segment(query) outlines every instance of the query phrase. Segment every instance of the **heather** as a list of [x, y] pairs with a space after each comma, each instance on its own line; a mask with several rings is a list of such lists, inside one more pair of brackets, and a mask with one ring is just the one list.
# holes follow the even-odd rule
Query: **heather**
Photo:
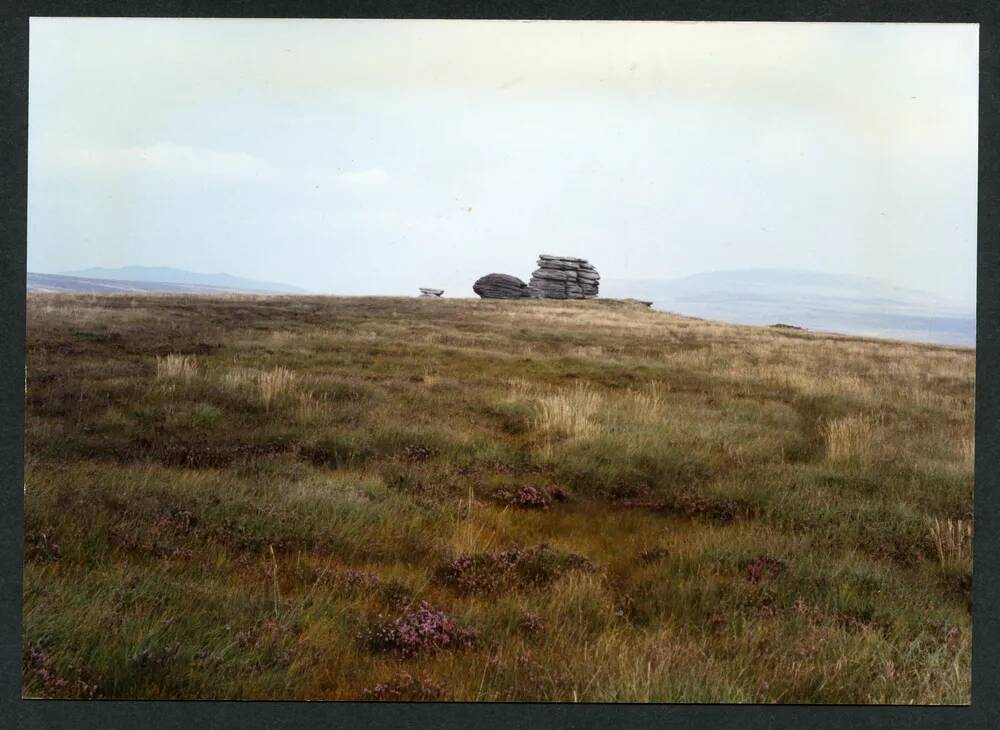
[[478, 630], [460, 626], [443, 612], [434, 608], [425, 602], [421, 602], [417, 607], [390, 621], [379, 620], [368, 627], [362, 635], [363, 642], [372, 651], [378, 653], [395, 653], [404, 659], [422, 653], [473, 647], [478, 636]]
[[435, 581], [465, 593], [489, 593], [503, 589], [514, 590], [547, 585], [566, 572], [573, 571], [594, 572], [595, 565], [584, 556], [552, 550], [546, 544], [527, 548], [517, 547], [498, 552], [488, 553], [461, 554], [438, 566], [434, 574]]
[[31, 295], [28, 302], [23, 693], [30, 697], [658, 702], [966, 703], [970, 697], [974, 350], [695, 320], [619, 302], [497, 301], [380, 298]]

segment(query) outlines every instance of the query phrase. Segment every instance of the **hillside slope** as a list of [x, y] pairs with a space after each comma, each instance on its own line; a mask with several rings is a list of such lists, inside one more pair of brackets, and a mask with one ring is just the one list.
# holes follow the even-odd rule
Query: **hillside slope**
[[57, 697], [913, 703], [968, 703], [970, 695], [974, 351], [697, 321], [618, 302], [497, 301], [319, 297], [215, 298], [30, 295], [28, 305], [24, 614], [24, 693]]
[[187, 285], [232, 291], [285, 293], [283, 294], [306, 293], [303, 289], [286, 284], [274, 282], [242, 278], [225, 273], [216, 273], [208, 274], [167, 267], [126, 266], [114, 268], [99, 267], [63, 272], [61, 275], [94, 279], [101, 279], [160, 284]]
[[39, 293], [92, 293], [115, 294], [136, 294], [153, 293], [215, 295], [238, 293], [250, 293], [271, 294], [275, 292], [248, 288], [231, 288], [148, 280], [141, 281], [135, 280], [93, 278], [85, 277], [27, 272], [27, 291]]

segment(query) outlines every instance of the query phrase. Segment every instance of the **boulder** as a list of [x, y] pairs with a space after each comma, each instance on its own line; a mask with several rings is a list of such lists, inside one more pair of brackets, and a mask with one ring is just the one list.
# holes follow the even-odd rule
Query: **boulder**
[[537, 296], [537, 289], [532, 289], [524, 282], [518, 278], [510, 275], [498, 273], [491, 273], [480, 278], [473, 284], [473, 291], [482, 298], [515, 299], [525, 297]]
[[440, 297], [444, 294], [444, 290], [429, 288], [419, 288], [421, 298], [422, 297]]
[[558, 299], [592, 299], [597, 297], [600, 276], [595, 267], [586, 260], [581, 258], [568, 256], [558, 256], [543, 254], [538, 257], [537, 268], [533, 273], [530, 282], [530, 286], [540, 291], [542, 297]]

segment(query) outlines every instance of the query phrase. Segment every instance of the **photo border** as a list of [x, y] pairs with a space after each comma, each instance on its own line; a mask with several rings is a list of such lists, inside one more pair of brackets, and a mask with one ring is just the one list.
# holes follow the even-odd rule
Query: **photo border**
[[[341, 725], [348, 727], [506, 727], [538, 724], [572, 728], [639, 727], [668, 724], [696, 728], [714, 728], [738, 723], [746, 730], [776, 727], [849, 727], [853, 730], [904, 726], [909, 730], [946, 727], [979, 728], [1000, 727], [997, 697], [1000, 684], [1000, 533], [1000, 495], [993, 475], [1000, 473], [1000, 295], [1000, 144], [1000, 88], [997, 71], [1000, 6], [997, 2], [889, 2], [871, 1], [797, 2], [720, 0], [695, 2], [489, 2], [478, 0], [464, 3], [379, 1], [341, 2], [246, 0], [239, 2], [173, 0], [13, 2], [0, 18], [0, 146], [0, 241], [0, 273], [5, 285], [0, 293], [0, 592], [0, 726], [12, 719], [14, 728], [126, 728], [145, 727], [281, 728]], [[21, 700], [21, 606], [23, 543], [23, 476], [26, 300], [28, 29], [30, 16], [335, 18], [536, 19], [851, 22], [959, 22], [980, 24], [976, 416], [975, 548], [973, 578], [972, 706], [938, 707], [810, 705], [453, 703], [404, 703], [253, 701], [133, 701]]]

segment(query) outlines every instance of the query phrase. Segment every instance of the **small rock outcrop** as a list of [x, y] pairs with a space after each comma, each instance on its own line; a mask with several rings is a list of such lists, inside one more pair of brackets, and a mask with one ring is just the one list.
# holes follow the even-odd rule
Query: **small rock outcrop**
[[440, 297], [444, 294], [444, 290], [429, 288], [419, 288], [421, 298], [422, 297]]
[[483, 298], [513, 299], [542, 296], [537, 289], [529, 286], [519, 278], [506, 274], [492, 273], [484, 276], [477, 280], [473, 286], [473, 291]]
[[530, 286], [540, 291], [542, 297], [558, 299], [591, 299], [597, 297], [600, 276], [595, 267], [585, 259], [566, 256], [543, 255], [539, 256], [537, 263], [538, 267], [533, 273], [530, 282]]

